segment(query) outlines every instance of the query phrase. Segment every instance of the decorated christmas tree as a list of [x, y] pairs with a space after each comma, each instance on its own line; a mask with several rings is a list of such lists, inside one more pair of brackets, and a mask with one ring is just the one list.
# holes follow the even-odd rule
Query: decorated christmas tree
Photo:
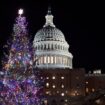
[[20, 71], [21, 69], [21, 72], [23, 67], [24, 72], [30, 67], [32, 67], [32, 57], [30, 49], [30, 45], [28, 37], [27, 26], [26, 17], [22, 16], [23, 11], [21, 8], [19, 11], [19, 15], [16, 19], [16, 23], [14, 24], [13, 31], [13, 38], [9, 54], [8, 62], [6, 66], [7, 71], [9, 69], [10, 69], [14, 71], [17, 71], [18, 73], [18, 69]]
[[3, 70], [5, 71], [1, 72], [0, 73], [0, 105], [40, 105], [42, 100], [42, 99], [43, 81], [45, 80], [41, 79], [41, 75], [40, 71], [37, 70], [33, 68], [33, 64], [35, 64], [35, 62], [33, 58], [33, 53], [32, 48], [30, 45], [29, 38], [28, 40], [27, 24], [26, 17], [22, 16], [23, 15], [23, 11], [21, 8], [19, 11], [19, 15], [16, 19], [16, 23], [14, 24], [13, 31], [13, 38], [11, 42], [13, 42], [9, 45], [10, 47], [9, 54], [7, 58], [7, 62], [5, 61], [4, 60]]

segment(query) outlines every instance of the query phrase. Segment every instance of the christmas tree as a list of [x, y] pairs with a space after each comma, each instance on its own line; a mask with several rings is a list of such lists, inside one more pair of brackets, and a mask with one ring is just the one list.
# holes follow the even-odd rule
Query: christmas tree
[[33, 65], [35, 61], [33, 59], [33, 53], [32, 48], [30, 45], [30, 41], [29, 43], [28, 37], [27, 26], [26, 17], [22, 16], [23, 12], [23, 11], [21, 8], [19, 11], [19, 15], [16, 19], [16, 23], [14, 24], [13, 31], [13, 37], [12, 42], [10, 46], [9, 54], [7, 62], [5, 63], [4, 64], [3, 70], [6, 70], [2, 72], [0, 72], [0, 105], [40, 105], [41, 103], [42, 97], [43, 81], [45, 80], [41, 79], [41, 75], [40, 71], [39, 71], [35, 69], [34, 71]]
[[23, 11], [21, 8], [19, 11], [19, 15], [16, 19], [16, 23], [14, 24], [13, 31], [13, 38], [11, 47], [9, 55], [9, 59], [7, 64], [6, 66], [7, 68], [5, 69], [10, 69], [14, 71], [21, 70], [21, 72], [23, 67], [23, 70], [27, 70], [29, 67], [33, 67], [31, 66], [32, 64], [32, 60], [31, 56], [32, 58], [30, 48], [29, 44], [30, 45], [27, 35], [28, 37], [27, 26], [26, 17], [23, 17], [22, 15]]

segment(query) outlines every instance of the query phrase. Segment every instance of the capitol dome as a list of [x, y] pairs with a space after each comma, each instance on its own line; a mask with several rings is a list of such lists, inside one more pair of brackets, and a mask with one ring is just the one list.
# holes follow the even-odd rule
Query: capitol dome
[[53, 22], [53, 15], [51, 14], [51, 10], [49, 7], [47, 15], [45, 16], [46, 20], [46, 22], [42, 29], [41, 29], [36, 33], [33, 43], [33, 45], [35, 49], [35, 60], [36, 62], [35, 67], [42, 69], [46, 69], [51, 68], [51, 69], [60, 68], [70, 68], [71, 70], [72, 66], [72, 60], [73, 56], [72, 55], [69, 51], [69, 46], [65, 39], [64, 34], [57, 28], [55, 26]]
[[52, 41], [50, 40], [54, 41], [58, 41], [65, 42], [65, 39], [63, 34], [60, 30], [55, 27], [53, 27], [49, 25], [49, 26], [44, 27], [37, 32], [35, 36], [35, 42], [42, 41], [49, 41], [47, 40]]

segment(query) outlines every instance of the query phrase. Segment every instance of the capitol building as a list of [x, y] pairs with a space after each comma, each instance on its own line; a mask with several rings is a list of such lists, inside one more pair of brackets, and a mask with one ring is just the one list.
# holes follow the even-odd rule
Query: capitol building
[[47, 15], [45, 16], [46, 20], [46, 22], [42, 29], [41, 29], [36, 33], [33, 44], [35, 49], [35, 59], [39, 59], [38, 60], [36, 64], [36, 68], [37, 67], [41, 69], [51, 69], [49, 68], [54, 69], [59, 68], [63, 69], [67, 68], [72, 69], [72, 60], [73, 56], [69, 51], [69, 46], [66, 40], [65, 39], [64, 35], [60, 29], [59, 31], [58, 27], [57, 29], [53, 22], [53, 15], [51, 14], [51, 10], [49, 7]]
[[[44, 90], [44, 94], [46, 98], [45, 103], [45, 105], [70, 105], [72, 97], [79, 96], [86, 96], [96, 91], [103, 89], [105, 89], [105, 74], [101, 74], [101, 70], [96, 70], [91, 73], [89, 72], [87, 75], [84, 68], [73, 68], [73, 64], [72, 59], [73, 61], [73, 56], [69, 51], [69, 47], [70, 47], [66, 40], [64, 35], [60, 29], [56, 28], [56, 26], [53, 22], [53, 16], [51, 12], [51, 8], [48, 8], [48, 11], [46, 16], [45, 17], [46, 20], [45, 23], [41, 29], [36, 32], [34, 39], [33, 44], [35, 51], [34, 55], [35, 64], [34, 68], [36, 68], [42, 71], [42, 77], [41, 75], [42, 80], [43, 78], [45, 79]], [[100, 82], [99, 83], [99, 84], [96, 83]]]

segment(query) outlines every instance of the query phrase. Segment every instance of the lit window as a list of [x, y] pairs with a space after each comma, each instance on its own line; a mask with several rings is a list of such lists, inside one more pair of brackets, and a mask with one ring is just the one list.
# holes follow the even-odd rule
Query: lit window
[[61, 78], [62, 79], [64, 79], [63, 75]]
[[60, 57], [60, 64], [62, 64], [62, 57]]
[[66, 94], [62, 93], [61, 92], [61, 96], [64, 96]]
[[51, 86], [54, 88], [55, 88], [55, 85]]
[[65, 91], [65, 93], [68, 93], [68, 91]]
[[64, 85], [62, 83], [61, 87], [64, 88]]
[[61, 61], [59, 55], [58, 58], [58, 63], [60, 64]]
[[89, 91], [89, 89], [87, 87], [86, 90], [87, 94]]
[[59, 91], [56, 92], [59, 93]]
[[55, 65], [57, 63], [57, 59], [55, 55]]
[[51, 56], [51, 64], [53, 64], [53, 56]]
[[95, 101], [98, 105], [101, 105], [101, 100], [99, 99]]
[[74, 91], [74, 96], [78, 96], [79, 95], [78, 91]]
[[92, 92], [96, 91], [94, 90], [96, 89], [92, 88]]
[[40, 60], [41, 60], [40, 63], [43, 64], [43, 57], [41, 57]]
[[69, 100], [65, 99], [65, 103], [66, 102]]
[[43, 77], [40, 78], [43, 79]]
[[44, 56], [44, 63], [47, 63], [46, 56]]
[[67, 58], [65, 58], [65, 63], [67, 66]]
[[46, 79], [49, 79], [49, 77], [46, 77]]
[[46, 91], [46, 94], [49, 94], [49, 91]]
[[48, 101], [46, 100], [44, 100], [44, 104], [47, 105]]
[[49, 55], [47, 61], [48, 59], [48, 63], [50, 63], [50, 58]]
[[55, 76], [53, 76], [52, 79], [55, 79]]
[[92, 74], [101, 74], [101, 70], [96, 70], [92, 72], [94, 73]]
[[86, 84], [88, 84], [88, 81], [86, 81]]
[[46, 83], [46, 87], [49, 87], [49, 83]]

